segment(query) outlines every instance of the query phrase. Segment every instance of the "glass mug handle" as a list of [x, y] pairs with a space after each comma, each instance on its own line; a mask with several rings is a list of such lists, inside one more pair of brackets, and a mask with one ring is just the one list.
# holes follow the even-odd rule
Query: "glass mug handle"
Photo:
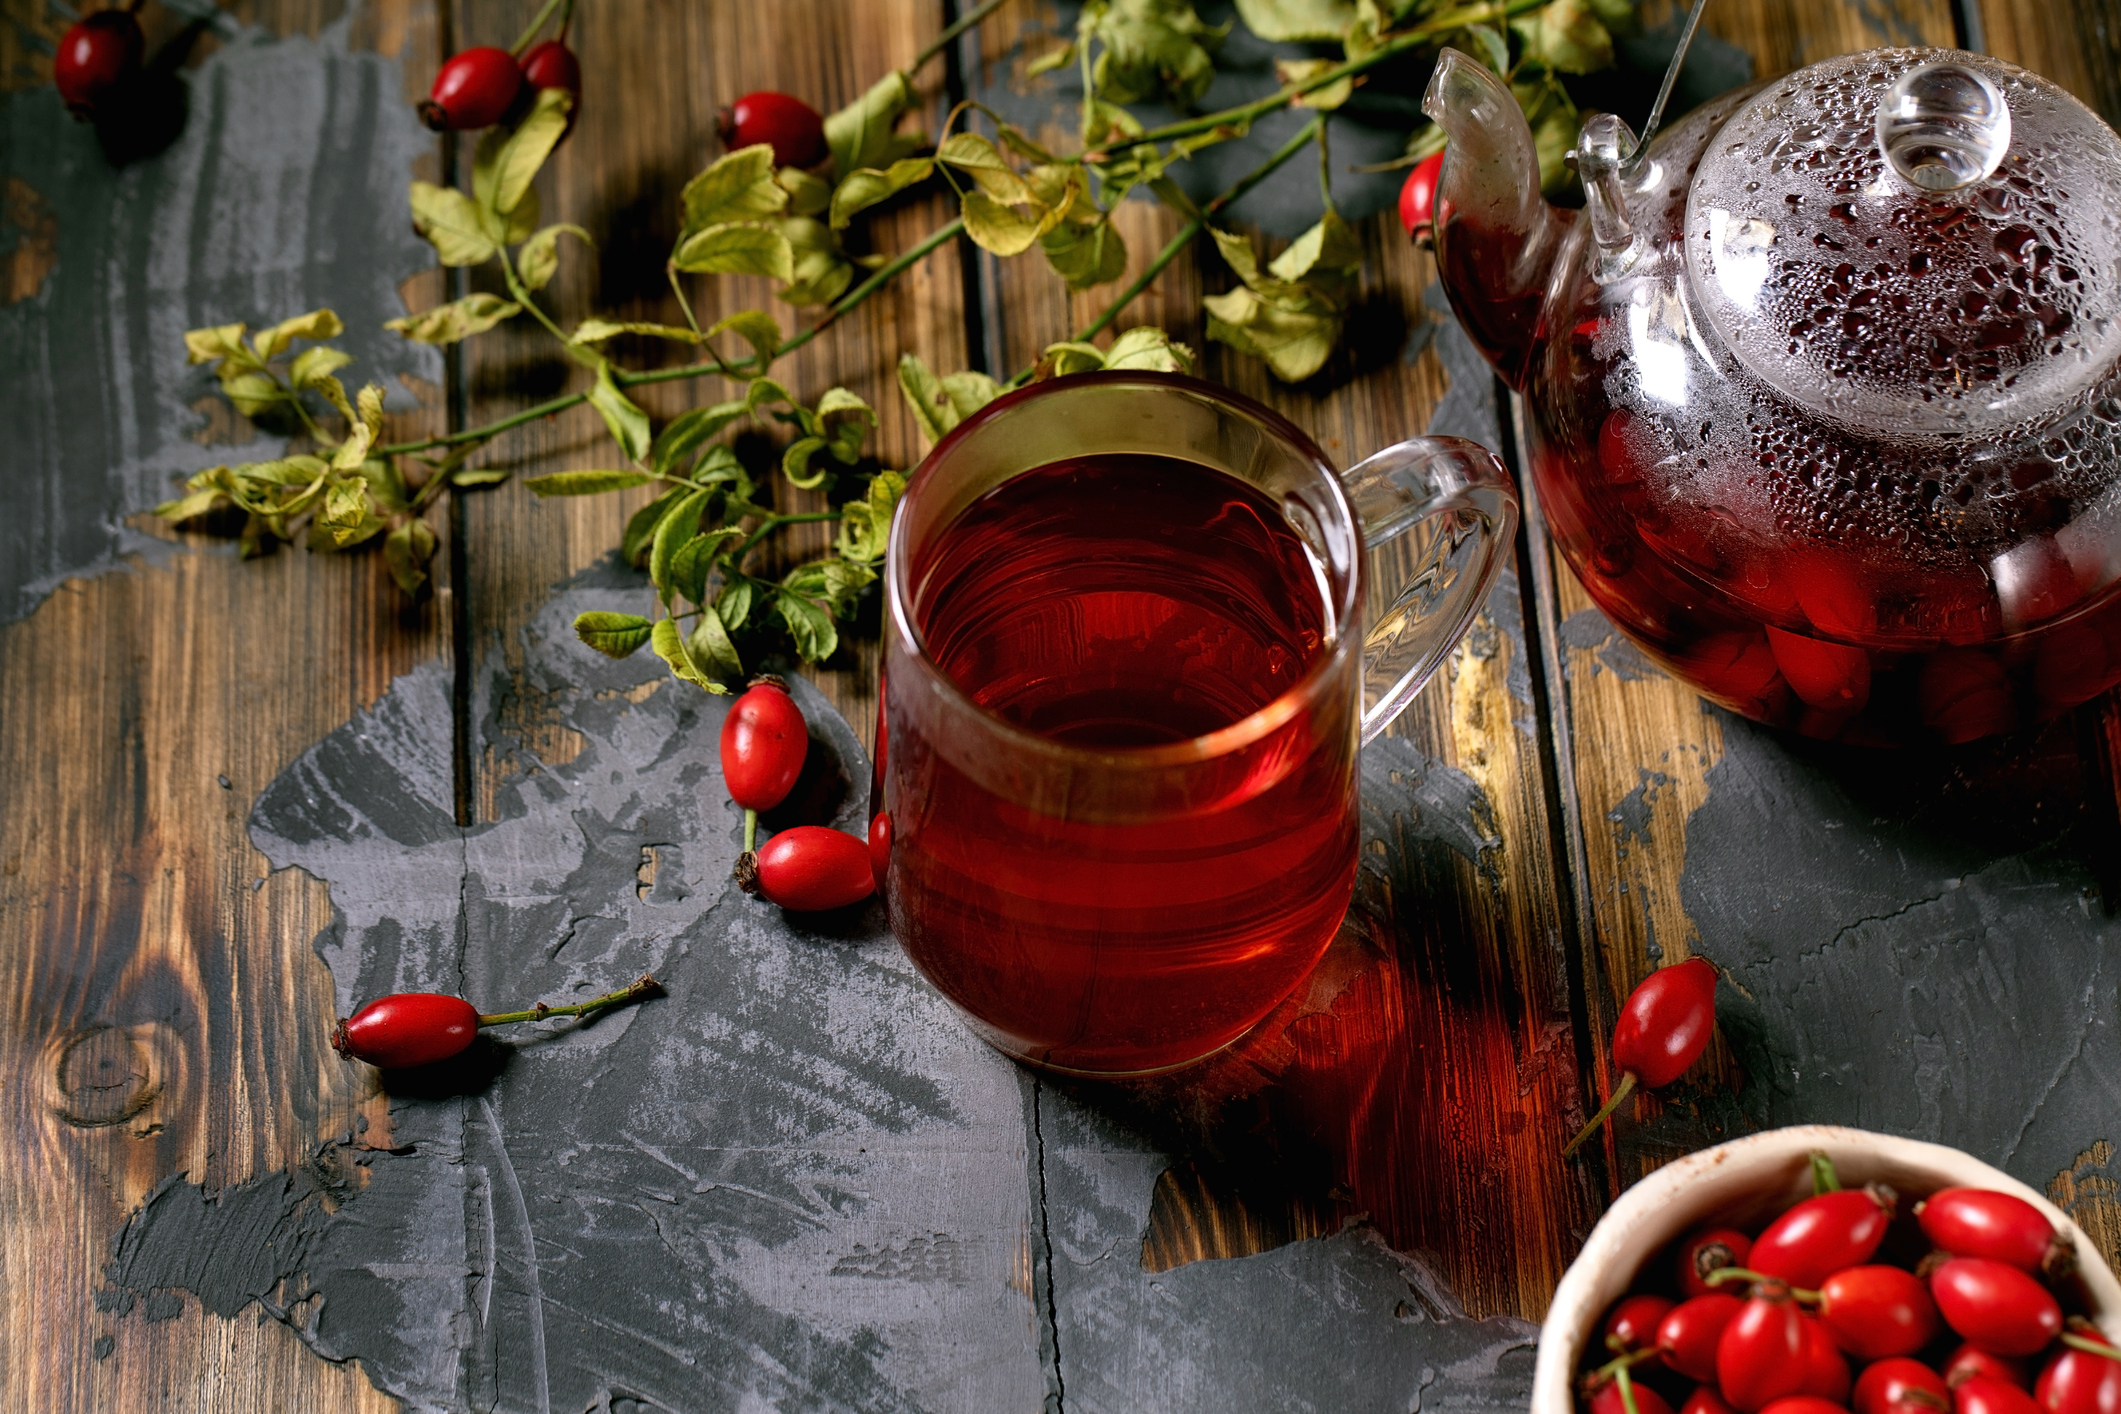
[[[1365, 700], [1360, 739], [1367, 744], [1400, 714], [1456, 646], [1487, 599], [1513, 544], [1519, 504], [1514, 480], [1493, 453], [1466, 438], [1417, 437], [1382, 450], [1342, 474], [1343, 488], [1371, 552], [1405, 536], [1414, 536], [1411, 569], [1365, 637], [1362, 654]], [[1391, 684], [1371, 701], [1371, 683]]]

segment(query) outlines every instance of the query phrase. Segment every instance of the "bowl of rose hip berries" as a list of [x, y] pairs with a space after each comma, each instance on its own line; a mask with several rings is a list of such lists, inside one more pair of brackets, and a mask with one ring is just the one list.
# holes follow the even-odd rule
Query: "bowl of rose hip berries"
[[1619, 1197], [1561, 1283], [1541, 1334], [1532, 1414], [2121, 1414], [2121, 1285], [2087, 1235], [2033, 1189], [1955, 1149], [1850, 1129], [1806, 1125], [1760, 1133], [1693, 1154], [1655, 1171]]

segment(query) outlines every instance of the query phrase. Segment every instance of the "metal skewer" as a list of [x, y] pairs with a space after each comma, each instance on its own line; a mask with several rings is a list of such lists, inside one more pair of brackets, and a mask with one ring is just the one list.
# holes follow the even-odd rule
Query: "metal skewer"
[[1643, 132], [1632, 151], [1621, 165], [1620, 172], [1623, 178], [1632, 178], [1645, 158], [1651, 142], [1658, 128], [1706, 6], [1707, 0], [1694, 0], [1693, 4]]

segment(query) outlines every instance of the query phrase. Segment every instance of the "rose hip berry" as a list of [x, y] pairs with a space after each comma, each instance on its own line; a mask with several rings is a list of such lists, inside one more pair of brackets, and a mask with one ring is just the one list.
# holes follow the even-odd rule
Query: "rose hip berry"
[[[1608, 1379], [1592, 1391], [1590, 1402], [1590, 1414], [1628, 1414], [1627, 1404], [1622, 1395], [1619, 1379]], [[1640, 1383], [1631, 1382], [1629, 1391], [1637, 1414], [1672, 1414], [1670, 1403], [1658, 1392]]]
[[460, 52], [443, 64], [433, 84], [429, 98], [419, 105], [419, 115], [428, 128], [438, 131], [463, 131], [485, 128], [501, 120], [518, 97], [524, 77], [513, 55], [498, 47], [484, 46]]
[[2031, 1389], [2031, 1375], [2024, 1360], [1993, 1354], [1967, 1342], [1959, 1346], [1947, 1360], [1942, 1370], [1942, 1376], [1948, 1387], [1954, 1388], [1965, 1380], [1979, 1376], [1996, 1379], [2023, 1389]]
[[1924, 1233], [1936, 1247], [1956, 1257], [1979, 1257], [2001, 1262], [2030, 1273], [2044, 1271], [2056, 1276], [2074, 1262], [2074, 1248], [2033, 1204], [2003, 1192], [1951, 1187], [1934, 1194], [1914, 1209]]
[[145, 40], [139, 22], [130, 9], [107, 9], [85, 16], [70, 27], [61, 38], [53, 63], [54, 84], [71, 114], [80, 122], [94, 119], [98, 104], [140, 72]]
[[1930, 1277], [1930, 1291], [1945, 1322], [1966, 1341], [1989, 1353], [2007, 1356], [2025, 1356], [2039, 1353], [2062, 1329], [2062, 1315], [2056, 1299], [2032, 1277], [2013, 1266], [1989, 1259], [1958, 1257], [1943, 1263]]
[[1697, 1387], [1682, 1406], [1680, 1414], [1736, 1414], [1713, 1386], [1705, 1384]]
[[1603, 1331], [1606, 1348], [1618, 1354], [1627, 1354], [1656, 1347], [1659, 1324], [1674, 1307], [1669, 1299], [1654, 1295], [1637, 1295], [1623, 1299], [1609, 1314]]
[[1746, 1303], [1732, 1293], [1712, 1292], [1686, 1301], [1673, 1308], [1660, 1322], [1656, 1342], [1664, 1364], [1679, 1374], [1706, 1384], [1717, 1379], [1717, 1354], [1722, 1334]]
[[1717, 1348], [1716, 1375], [1722, 1397], [1741, 1414], [1755, 1414], [1774, 1400], [1801, 1392], [1807, 1372], [1805, 1359], [1806, 1341], [1801, 1314], [1786, 1285], [1773, 1281], [1760, 1283], [1722, 1332]]
[[[2034, 1400], [2046, 1414], [2121, 1414], [2121, 1360], [2078, 1346], [2062, 1350], [2044, 1369], [2034, 1390]], [[2111, 1349], [2111, 1342], [2079, 1317], [2069, 1321], [2070, 1334], [2083, 1342]]]
[[762, 90], [741, 96], [732, 106], [721, 111], [717, 127], [725, 146], [732, 151], [761, 144], [771, 145], [777, 166], [805, 168], [815, 165], [825, 156], [826, 142], [822, 116], [808, 104], [788, 94]]
[[1399, 193], [1398, 212], [1403, 228], [1416, 244], [1424, 248], [1433, 246], [1435, 197], [1444, 156], [1440, 150], [1416, 165], [1408, 175]]
[[866, 842], [842, 831], [820, 826], [798, 826], [776, 835], [755, 853], [746, 853], [737, 864], [739, 886], [793, 912], [820, 912], [848, 906], [872, 895], [875, 884]]
[[1844, 1405], [1832, 1399], [1809, 1394], [1784, 1397], [1771, 1402], [1762, 1409], [1761, 1414], [1850, 1414]]
[[1677, 1262], [1678, 1284], [1683, 1295], [1689, 1297], [1701, 1296], [1713, 1290], [1706, 1279], [1715, 1271], [1727, 1267], [1746, 1267], [1750, 1256], [1751, 1238], [1732, 1228], [1715, 1228], [1696, 1233], [1681, 1244]]
[[1941, 1328], [1940, 1316], [1927, 1288], [1913, 1273], [1897, 1267], [1870, 1265], [1846, 1268], [1828, 1277], [1820, 1286], [1819, 1320], [1842, 1350], [1859, 1359], [1869, 1361], [1914, 1354], [1936, 1337]]
[[522, 88], [534, 94], [549, 89], [563, 89], [569, 93], [573, 101], [562, 140], [571, 132], [581, 108], [581, 69], [578, 57], [562, 40], [547, 40], [536, 45], [524, 54], [519, 62]]
[[770, 810], [782, 802], [797, 781], [807, 756], [808, 730], [802, 714], [779, 679], [760, 677], [731, 706], [720, 731], [720, 757], [726, 785], [734, 802], [749, 812]]
[[1639, 1084], [1656, 1089], [1678, 1078], [1702, 1055], [1713, 1033], [1716, 972], [1712, 966], [1699, 958], [1654, 970], [1628, 997], [1613, 1034], [1612, 1059], [1624, 1074], [1607, 1102], [1562, 1151], [1565, 1158], [1597, 1131]]
[[1817, 1289], [1834, 1271], [1868, 1262], [1885, 1236], [1898, 1199], [1889, 1187], [1874, 1183], [1864, 1189], [1821, 1193], [1790, 1208], [1755, 1239], [1748, 1263], [1753, 1270], [1804, 1289]]
[[461, 1053], [471, 1044], [480, 1028], [560, 1016], [576, 1016], [641, 1000], [661, 990], [652, 976], [644, 976], [626, 988], [581, 1002], [557, 1006], [540, 1003], [527, 1011], [483, 1015], [461, 997], [431, 993], [393, 994], [374, 1000], [338, 1023], [331, 1037], [332, 1046], [348, 1059], [360, 1060], [384, 1069], [404, 1069], [433, 1064]]
[[1823, 1324], [1810, 1314], [1802, 1317], [1805, 1344], [1803, 1356], [1804, 1380], [1797, 1394], [1826, 1399], [1838, 1405], [1845, 1405], [1850, 1395], [1852, 1376], [1848, 1362]]
[[1955, 1414], [2044, 1414], [2039, 1404], [2024, 1390], [2010, 1383], [1984, 1376], [1976, 1376], [1959, 1383], [1953, 1390]]
[[1934, 1370], [1914, 1358], [1896, 1357], [1879, 1360], [1868, 1366], [1856, 1381], [1852, 1399], [1853, 1414], [1941, 1414], [1951, 1406], [1950, 1392], [1944, 1381]]

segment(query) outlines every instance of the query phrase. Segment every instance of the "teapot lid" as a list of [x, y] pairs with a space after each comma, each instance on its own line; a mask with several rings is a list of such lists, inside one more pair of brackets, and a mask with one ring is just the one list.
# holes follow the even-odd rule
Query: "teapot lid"
[[1883, 49], [1839, 57], [1795, 72], [1753, 97], [1711, 138], [1688, 191], [1685, 243], [1691, 293], [1745, 370], [1803, 407], [1861, 433], [1882, 437], [1993, 432], [2054, 413], [2121, 363], [2121, 137], [2068, 93], [2037, 75], [1984, 55], [1937, 49]]

